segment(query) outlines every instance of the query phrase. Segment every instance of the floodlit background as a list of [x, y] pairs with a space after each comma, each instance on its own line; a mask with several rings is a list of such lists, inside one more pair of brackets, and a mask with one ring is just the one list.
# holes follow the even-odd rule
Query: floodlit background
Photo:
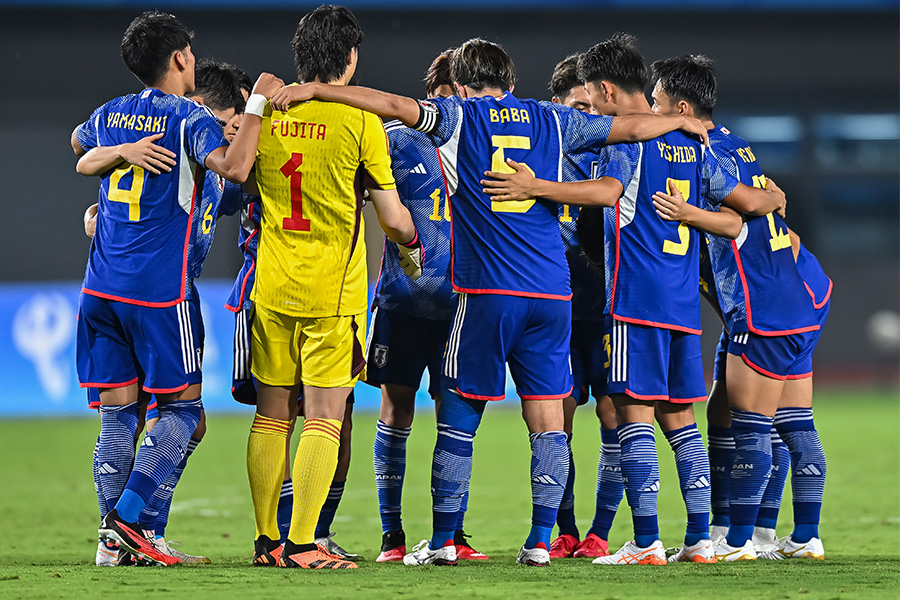
[[[421, 78], [436, 53], [479, 35], [504, 45], [518, 66], [517, 96], [550, 99], [547, 84], [555, 62], [623, 30], [636, 34], [647, 62], [675, 55], [702, 52], [718, 61], [719, 100], [714, 119], [749, 140], [764, 169], [788, 194], [788, 220], [834, 281], [831, 315], [815, 359], [817, 390], [839, 386], [896, 388], [898, 377], [898, 290], [900, 286], [898, 104], [898, 15], [896, 2], [877, 0], [681, 1], [677, 12], [661, 1], [480, 0], [442, 3], [370, 0], [350, 3], [366, 32], [357, 73], [360, 84], [414, 96], [423, 96]], [[85, 397], [74, 376], [75, 314], [89, 243], [82, 231], [81, 214], [97, 197], [97, 180], [77, 176], [69, 143], [70, 132], [104, 101], [142, 87], [123, 66], [118, 49], [122, 33], [135, 14], [152, 7], [171, 9], [195, 33], [194, 54], [234, 62], [254, 78], [264, 69], [291, 81], [294, 74], [290, 41], [299, 17], [319, 2], [257, 1], [209, 0], [149, 3], [125, 1], [58, 2], [0, 0], [0, 161], [3, 171], [3, 259], [0, 273], [0, 416], [85, 414]], [[233, 316], [222, 307], [241, 262], [235, 219], [219, 221], [217, 239], [199, 284], [207, 333], [203, 398], [209, 411], [246, 410], [229, 399]], [[375, 219], [369, 218], [368, 238], [372, 283], [377, 273], [382, 240]], [[360, 383], [357, 410], [377, 408], [380, 393]], [[707, 312], [704, 339], [709, 361], [720, 327]]]

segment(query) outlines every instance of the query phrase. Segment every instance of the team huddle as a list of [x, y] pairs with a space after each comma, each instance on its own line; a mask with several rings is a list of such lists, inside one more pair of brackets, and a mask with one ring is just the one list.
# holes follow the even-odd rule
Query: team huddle
[[[235, 313], [233, 398], [256, 407], [247, 448], [247, 466], [256, 527], [252, 565], [351, 570], [361, 558], [335, 543], [331, 529], [345, 486], [350, 458], [353, 388], [359, 380], [383, 391], [372, 457], [383, 533], [379, 561], [414, 566], [489, 559], [470, 545], [464, 532], [475, 437], [487, 404], [505, 397], [507, 369], [512, 377], [530, 435], [532, 518], [517, 564], [547, 567], [552, 559], [590, 557], [600, 566], [825, 557], [818, 529], [827, 464], [812, 417], [812, 357], [829, 309], [831, 282], [785, 221], [785, 195], [763, 172], [747, 142], [712, 120], [717, 79], [711, 60], [697, 54], [655, 61], [649, 72], [632, 36], [621, 33], [557, 64], [550, 80], [553, 102], [516, 98], [516, 67], [500, 45], [474, 38], [437, 56], [426, 74], [425, 101], [352, 85], [363, 33], [354, 15], [344, 7], [322, 6], [301, 18], [293, 42], [298, 83], [289, 85], [264, 72], [255, 83], [232, 64], [193, 59], [191, 33], [172, 15], [151, 11], [134, 19], [122, 39], [122, 59], [147, 88], [101, 105], [71, 136], [80, 174], [100, 177], [100, 199], [85, 215], [86, 232], [93, 238], [80, 301], [77, 334], [77, 375], [101, 421], [93, 468], [101, 516], [97, 565], [209, 563], [209, 558], [183, 553], [164, 539], [174, 489], [207, 428], [201, 399], [203, 324], [196, 286], [219, 216], [241, 215], [239, 245], [246, 258], [225, 307]], [[400, 506], [416, 394], [426, 368], [438, 423], [431, 478], [433, 532], [408, 550]], [[575, 521], [572, 423], [577, 407], [595, 399], [602, 440], [593, 523], [583, 539]], [[687, 515], [683, 545], [667, 551], [659, 538], [657, 503], [660, 481], [654, 421], [672, 447]], [[386, 237], [368, 325], [363, 203], [371, 201]], [[712, 392], [707, 397], [700, 345], [702, 295], [722, 319]], [[608, 534], [624, 493], [632, 514], [634, 538], [610, 553]], [[789, 471], [795, 517], [792, 534], [778, 540], [775, 528]], [[693, 403], [707, 400], [708, 449], [695, 423]], [[292, 463], [290, 438], [299, 415], [304, 419]], [[652, 82], [652, 107], [644, 94]]]

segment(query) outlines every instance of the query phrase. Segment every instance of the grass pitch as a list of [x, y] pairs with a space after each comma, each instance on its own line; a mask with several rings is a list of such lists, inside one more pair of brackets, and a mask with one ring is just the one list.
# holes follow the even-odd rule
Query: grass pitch
[[[826, 562], [796, 561], [653, 567], [597, 567], [588, 560], [555, 560], [548, 569], [517, 567], [513, 559], [528, 530], [530, 514], [529, 453], [526, 428], [511, 400], [488, 409], [476, 442], [471, 497], [466, 529], [474, 546], [493, 557], [489, 562], [467, 563], [455, 568], [406, 568], [396, 564], [375, 565], [381, 537], [371, 459], [375, 414], [355, 414], [353, 466], [334, 528], [338, 543], [369, 558], [356, 571], [304, 572], [249, 567], [254, 528], [245, 468], [246, 438], [252, 415], [209, 415], [209, 434], [193, 457], [175, 497], [167, 537], [182, 540], [184, 551], [209, 555], [214, 563], [208, 566], [101, 569], [93, 566], [98, 516], [90, 469], [92, 448], [99, 426], [98, 419], [0, 421], [0, 452], [6, 457], [0, 482], [0, 598], [76, 598], [109, 594], [192, 598], [271, 597], [290, 592], [309, 598], [513, 598], [589, 597], [606, 599], [681, 598], [900, 598], [900, 405], [896, 391], [817, 394], [816, 419], [828, 459], [828, 476], [821, 531], [828, 556]], [[430, 454], [434, 441], [433, 414], [422, 411], [409, 441], [407, 480], [404, 492], [404, 524], [410, 546], [430, 534]], [[583, 535], [592, 520], [599, 434], [592, 408], [579, 408], [573, 444], [577, 459], [576, 510]], [[684, 513], [671, 452], [659, 434], [661, 467], [660, 522], [663, 543], [672, 547], [681, 541]], [[630, 536], [630, 514], [624, 501], [611, 534], [611, 546], [617, 547]], [[778, 534], [790, 533], [791, 515], [788, 490]]]

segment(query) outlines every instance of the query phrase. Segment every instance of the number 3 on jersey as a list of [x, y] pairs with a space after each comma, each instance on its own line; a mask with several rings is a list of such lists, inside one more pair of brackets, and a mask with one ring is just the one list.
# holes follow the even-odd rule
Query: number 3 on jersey
[[290, 231], [310, 231], [310, 220], [303, 217], [302, 193], [301, 189], [302, 181], [302, 173], [297, 169], [302, 165], [303, 159], [303, 153], [292, 153], [291, 158], [282, 166], [280, 170], [284, 176], [290, 180], [290, 190], [291, 216], [283, 219], [283, 230]]
[[[674, 242], [670, 240], [664, 240], [663, 252], [680, 256], [684, 256], [687, 254], [690, 237], [690, 232], [686, 224], [680, 223], [677, 230], [679, 237], [679, 242]], [[667, 184], [670, 194], [676, 189], [680, 192], [685, 202], [688, 202], [690, 197], [690, 180], [677, 180], [669, 178]]]
[[[513, 173], [514, 171], [505, 161], [504, 149], [518, 149], [531, 150], [530, 138], [523, 136], [509, 136], [491, 135], [492, 144], [495, 149], [492, 155], [491, 171], [505, 173]], [[493, 212], [525, 213], [535, 204], [535, 199], [531, 198], [523, 201], [511, 201], [505, 202], [491, 201], [491, 208]], [[533, 170], [522, 162], [522, 165], [534, 175]]]
[[[120, 202], [128, 205], [129, 211], [129, 221], [140, 221], [140, 199], [143, 189], [145, 177], [145, 170], [137, 166], [127, 164], [114, 170], [110, 178], [109, 185], [108, 200], [112, 202]], [[120, 186], [121, 181], [131, 171], [133, 175], [129, 189], [121, 189]]]

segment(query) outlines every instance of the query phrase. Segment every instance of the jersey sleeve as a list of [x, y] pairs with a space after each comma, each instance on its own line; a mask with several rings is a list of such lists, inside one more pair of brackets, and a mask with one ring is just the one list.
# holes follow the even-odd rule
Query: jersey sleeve
[[595, 115], [590, 115], [562, 104], [546, 102], [541, 102], [542, 106], [548, 107], [556, 112], [560, 120], [561, 134], [561, 145], [564, 153], [579, 153], [589, 151], [598, 152], [604, 146], [609, 135], [614, 117]]
[[212, 151], [220, 147], [229, 145], [224, 136], [222, 126], [213, 114], [205, 107], [199, 106], [190, 112], [185, 121], [185, 150], [190, 158], [200, 165], [205, 165], [206, 158]]
[[233, 183], [229, 181], [225, 181], [225, 185], [218, 213], [218, 217], [225, 216], [233, 216], [253, 201], [253, 197], [245, 193], [241, 185]]
[[617, 144], [619, 145], [610, 146], [605, 149], [606, 158], [605, 166], [601, 163], [602, 169], [598, 169], [598, 177], [604, 176], [613, 178], [619, 181], [622, 185], [623, 189], [627, 189], [631, 181], [638, 166], [639, 154], [639, 147], [635, 144]]
[[719, 207], [727, 196], [736, 188], [739, 182], [736, 176], [736, 166], [729, 155], [721, 151], [718, 152], [702, 147], [703, 158], [701, 183], [702, 187], [701, 193], [707, 204], [713, 207]]
[[363, 120], [361, 136], [360, 161], [365, 170], [366, 176], [365, 187], [386, 190], [395, 189], [396, 185], [391, 168], [388, 137], [379, 118], [372, 113], [363, 112]]
[[460, 111], [462, 99], [454, 96], [447, 98], [437, 98], [419, 101], [421, 112], [419, 121], [413, 128], [429, 135], [438, 147], [443, 145], [450, 140], [460, 123]]
[[87, 151], [100, 145], [98, 138], [98, 120], [105, 107], [101, 106], [94, 111], [89, 119], [80, 125], [76, 131], [76, 135], [78, 142], [85, 151]]

